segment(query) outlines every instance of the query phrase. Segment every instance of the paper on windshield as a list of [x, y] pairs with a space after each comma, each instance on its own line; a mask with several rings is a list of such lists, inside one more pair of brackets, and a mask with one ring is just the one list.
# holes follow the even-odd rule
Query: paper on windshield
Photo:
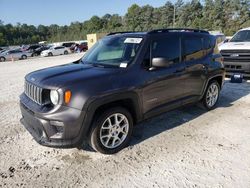
[[126, 43], [139, 44], [140, 44], [143, 38], [125, 38], [127, 39], [123, 42]]

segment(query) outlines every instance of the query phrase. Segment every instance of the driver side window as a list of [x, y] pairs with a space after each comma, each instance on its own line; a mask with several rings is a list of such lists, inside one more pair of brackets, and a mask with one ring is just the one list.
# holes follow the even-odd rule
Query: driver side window
[[180, 37], [176, 36], [171, 36], [167, 37], [159, 39], [153, 41], [151, 45], [152, 54], [152, 58], [164, 58], [173, 63], [179, 63], [180, 61], [180, 48], [181, 50], [180, 43]]

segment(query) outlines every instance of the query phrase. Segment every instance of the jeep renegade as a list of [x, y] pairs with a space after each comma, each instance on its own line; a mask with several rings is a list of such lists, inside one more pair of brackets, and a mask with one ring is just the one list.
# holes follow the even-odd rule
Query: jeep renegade
[[79, 60], [69, 64], [44, 69], [30, 73], [25, 78], [24, 92], [20, 97], [20, 105], [22, 116], [21, 122], [32, 135], [37, 142], [45, 146], [58, 147], [78, 147], [87, 141], [94, 150], [105, 154], [112, 154], [118, 152], [128, 144], [131, 137], [133, 126], [139, 122], [167, 111], [175, 109], [181, 106], [202, 101], [206, 109], [210, 110], [214, 108], [219, 98], [220, 91], [223, 85], [225, 74], [221, 56], [217, 51], [215, 38], [206, 31], [193, 29], [163, 29], [147, 32], [130, 32], [112, 33], [100, 40]]

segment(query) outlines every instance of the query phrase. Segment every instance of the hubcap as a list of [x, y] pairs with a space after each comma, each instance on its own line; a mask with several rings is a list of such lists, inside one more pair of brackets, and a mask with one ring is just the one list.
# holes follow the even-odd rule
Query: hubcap
[[100, 132], [100, 140], [104, 147], [112, 149], [117, 147], [123, 143], [127, 136], [129, 131], [129, 123], [127, 118], [125, 115], [118, 113], [116, 113], [111, 115], [103, 122]]
[[209, 88], [208, 89], [206, 97], [206, 101], [208, 106], [211, 107], [212, 107], [216, 104], [218, 97], [219, 93], [219, 89], [217, 85], [215, 84], [211, 84]]

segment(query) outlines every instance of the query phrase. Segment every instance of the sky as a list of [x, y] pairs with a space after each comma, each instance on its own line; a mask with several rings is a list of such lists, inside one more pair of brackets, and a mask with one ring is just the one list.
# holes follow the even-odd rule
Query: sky
[[148, 4], [154, 7], [158, 7], [164, 5], [167, 0], [0, 0], [0, 19], [6, 24], [10, 23], [15, 24], [18, 22], [22, 23], [31, 24], [37, 26], [40, 24], [47, 25], [53, 24], [64, 25], [68, 25], [72, 22], [77, 21], [82, 22], [89, 19], [94, 15], [101, 16], [105, 15], [106, 13], [113, 14], [125, 15], [127, 11], [128, 7], [135, 3], [139, 5], [146, 5]]

